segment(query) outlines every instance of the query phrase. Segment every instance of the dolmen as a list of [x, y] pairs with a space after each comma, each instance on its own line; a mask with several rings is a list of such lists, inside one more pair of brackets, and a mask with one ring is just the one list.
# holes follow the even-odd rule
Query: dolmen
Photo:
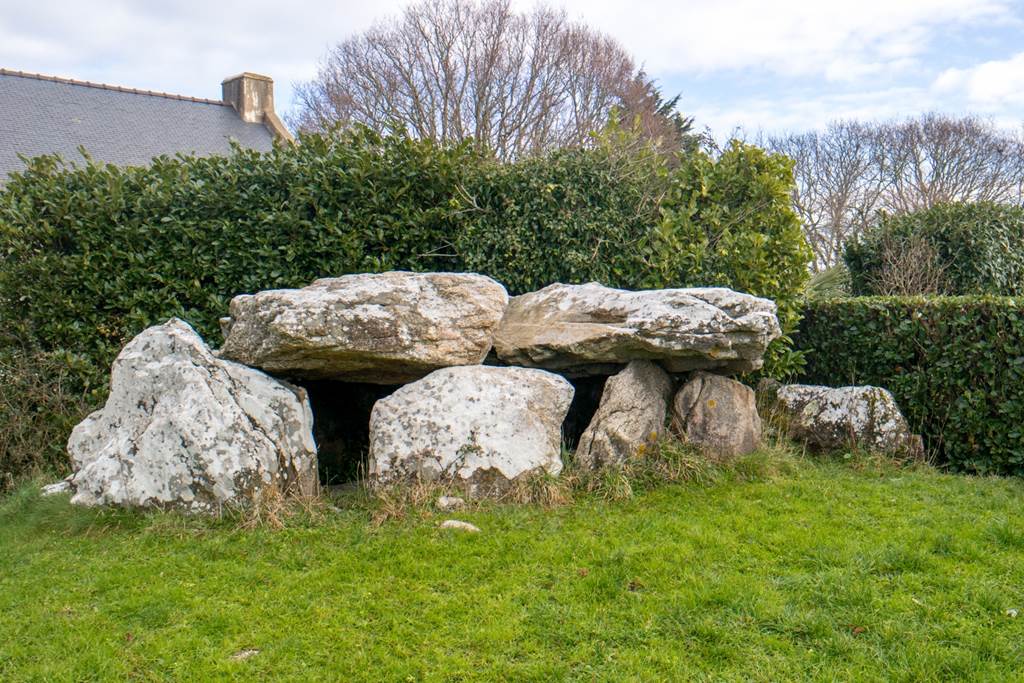
[[608, 375], [597, 409], [576, 450], [577, 465], [594, 470], [622, 463], [653, 445], [668, 430], [719, 460], [757, 449], [762, 429], [752, 390], [728, 376], [760, 368], [766, 348], [780, 333], [774, 302], [720, 287], [627, 291], [595, 284], [557, 284], [511, 299], [502, 284], [479, 274], [387, 272], [320, 279], [301, 289], [271, 290], [234, 297], [221, 324], [225, 342], [218, 351], [211, 350], [187, 324], [177, 319], [148, 329], [127, 344], [113, 364], [109, 401], [73, 430], [68, 447], [75, 473], [67, 480], [74, 504], [174, 508], [194, 512], [215, 512], [227, 506], [255, 504], [268, 495], [308, 495], [317, 489], [317, 465], [310, 402], [300, 383], [312, 379], [402, 386], [374, 404], [369, 421], [368, 482], [373, 486], [398, 486], [415, 481], [447, 481], [462, 487], [471, 496], [500, 495], [516, 482], [535, 475], [556, 476], [563, 470], [561, 428], [574, 397], [573, 378]]

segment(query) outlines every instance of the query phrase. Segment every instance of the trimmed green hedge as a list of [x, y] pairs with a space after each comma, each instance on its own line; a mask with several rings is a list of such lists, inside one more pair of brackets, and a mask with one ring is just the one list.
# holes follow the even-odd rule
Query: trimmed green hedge
[[[514, 295], [558, 281], [576, 283], [593, 280], [625, 288], [720, 284], [777, 300], [788, 332], [794, 328], [810, 255], [789, 202], [793, 174], [789, 160], [737, 142], [717, 156], [695, 152], [672, 170], [654, 155], [624, 154], [609, 145], [562, 151], [504, 166], [478, 157], [465, 146], [447, 147], [399, 136], [384, 137], [362, 129], [334, 135], [308, 135], [266, 154], [240, 149], [225, 157], [162, 157], [143, 169], [90, 164], [67, 169], [56, 158], [36, 158], [24, 173], [13, 175], [0, 196], [0, 345], [18, 343], [32, 352], [68, 352], [93, 364], [99, 382], [117, 351], [141, 329], [175, 315], [186, 320], [215, 345], [221, 339], [217, 323], [232, 295], [272, 288], [303, 286], [320, 277], [394, 269], [484, 272], [504, 283]], [[771, 360], [780, 367], [796, 363], [780, 343]]]
[[806, 353], [806, 382], [829, 385], [868, 384], [881, 386], [891, 390], [914, 429], [922, 434], [929, 450], [954, 468], [975, 473], [1024, 474], [1024, 299], [1001, 297], [866, 297], [808, 302], [795, 344]]
[[649, 181], [665, 184], [653, 177], [655, 166], [639, 166], [640, 178], [628, 179], [629, 163], [602, 149], [592, 150], [559, 150], [543, 157], [529, 158], [513, 164], [483, 162], [466, 178], [463, 222], [455, 247], [467, 271], [487, 273], [516, 294], [532, 291], [555, 281], [580, 283], [591, 280], [628, 288], [639, 286], [649, 265], [642, 248], [659, 207], [647, 198], [652, 188]]
[[1024, 294], [1024, 207], [979, 202], [940, 204], [925, 210], [893, 216], [883, 216], [878, 224], [847, 245], [844, 256], [851, 277], [852, 293], [856, 295], [878, 294], [873, 284], [883, 268], [883, 251], [892, 245], [907, 244], [911, 238], [921, 238], [933, 248], [946, 285], [945, 294], [1017, 296]]
[[0, 494], [22, 477], [35, 475], [60, 476], [68, 473], [69, 463], [65, 448], [70, 431], [94, 408], [96, 399], [81, 382], [82, 372], [89, 376], [91, 368], [76, 367], [81, 364], [63, 354], [29, 354], [0, 348]]
[[459, 268], [447, 245], [454, 237], [455, 192], [472, 157], [464, 148], [440, 149], [429, 143], [395, 138], [386, 140], [365, 132], [336, 141], [316, 136], [266, 154], [238, 149], [228, 157], [160, 157], [148, 168], [125, 168], [92, 164], [66, 170], [52, 157], [37, 158], [25, 173], [13, 175], [0, 197], [0, 328], [5, 333], [44, 352], [67, 350], [96, 364], [102, 376], [122, 345], [147, 326], [178, 315], [215, 344], [219, 338], [217, 321], [233, 294], [271, 288], [303, 286], [320, 276], [395, 268], [418, 270]]

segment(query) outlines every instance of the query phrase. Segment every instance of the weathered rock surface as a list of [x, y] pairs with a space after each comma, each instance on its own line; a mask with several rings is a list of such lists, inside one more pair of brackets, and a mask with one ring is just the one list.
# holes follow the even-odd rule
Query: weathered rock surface
[[190, 326], [174, 318], [167, 323], [147, 329], [126, 345], [113, 363], [110, 395], [104, 408], [91, 414], [73, 430], [67, 447], [76, 472], [70, 478], [74, 504], [95, 505], [150, 506], [212, 513], [225, 504], [251, 504], [273, 488], [284, 493], [314, 493], [317, 483], [317, 458], [312, 433], [312, 416], [305, 391], [238, 364], [217, 359]]
[[774, 302], [722, 288], [705, 288], [629, 291], [609, 288], [596, 283], [580, 285], [554, 284], [539, 291], [512, 298], [494, 340], [497, 355], [509, 364], [558, 370], [576, 374], [611, 374], [622, 364], [641, 359], [655, 360], [671, 373], [702, 369], [736, 372], [760, 368], [766, 346], [781, 334]]
[[795, 384], [773, 387], [768, 399], [782, 416], [790, 437], [805, 443], [813, 448], [825, 450], [855, 446], [874, 451], [918, 455], [923, 452], [921, 437], [912, 433], [892, 394], [883, 388], [870, 386], [851, 386], [835, 388]]
[[727, 458], [751, 452], [761, 444], [762, 424], [758, 414], [753, 390], [739, 382], [722, 376], [703, 372], [695, 372], [688, 382], [680, 389], [673, 400], [671, 428], [681, 439], [721, 458]]
[[466, 484], [470, 495], [480, 496], [499, 492], [521, 476], [543, 472], [556, 475], [563, 469], [560, 457], [561, 426], [574, 394], [571, 384], [562, 377], [536, 369], [471, 366], [439, 369], [421, 380], [404, 386], [374, 405], [370, 421], [369, 476], [377, 484], [389, 484], [419, 477], [423, 480], [449, 479]]
[[672, 389], [672, 380], [665, 371], [650, 361], [631, 361], [622, 371], [607, 380], [598, 409], [580, 439], [576, 452], [576, 461], [584, 468], [594, 468], [622, 462], [633, 456], [641, 449], [651, 446], [663, 432]]
[[45, 497], [67, 493], [71, 492], [71, 486], [69, 480], [64, 480], [46, 485], [42, 487], [40, 492], [41, 496]]
[[413, 381], [441, 367], [481, 364], [491, 348], [493, 334], [505, 311], [509, 296], [503, 286], [486, 276], [471, 274], [390, 272], [375, 274], [358, 274], [318, 280], [303, 289], [273, 290], [235, 297], [230, 304], [230, 319], [221, 322], [226, 337], [220, 356], [277, 374], [298, 377], [395, 384]]

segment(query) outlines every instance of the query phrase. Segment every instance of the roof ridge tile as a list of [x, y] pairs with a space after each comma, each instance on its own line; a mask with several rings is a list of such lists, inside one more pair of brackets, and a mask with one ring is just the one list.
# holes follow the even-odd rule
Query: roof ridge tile
[[158, 97], [175, 100], [224, 106], [230, 106], [229, 104], [221, 100], [194, 97], [149, 90], [144, 90], [115, 85], [106, 84], [22, 71], [8, 69], [0, 67], [0, 76], [11, 76], [32, 79], [120, 92], [125, 93]]

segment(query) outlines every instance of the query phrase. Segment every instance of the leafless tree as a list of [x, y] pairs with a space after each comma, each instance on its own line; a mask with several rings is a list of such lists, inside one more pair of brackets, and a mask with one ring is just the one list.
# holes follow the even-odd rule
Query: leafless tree
[[652, 107], [661, 119], [652, 136], [672, 133], [672, 112], [657, 112], [657, 107], [664, 104], [653, 85], [636, 67], [631, 57], [615, 40], [568, 19], [564, 11], [539, 6], [526, 15], [512, 10], [509, 0], [424, 0], [405, 9], [401, 16], [337, 44], [326, 56], [315, 79], [297, 87], [298, 111], [289, 121], [300, 130], [321, 130], [337, 123], [359, 122], [382, 132], [402, 127], [413, 136], [449, 142], [473, 138], [479, 147], [489, 149], [500, 159], [511, 159], [557, 147], [586, 144], [592, 132], [603, 127], [615, 110], [630, 118], [649, 114]]
[[837, 122], [818, 132], [772, 137], [760, 141], [769, 148], [786, 154], [795, 160], [796, 189], [793, 202], [804, 224], [806, 236], [815, 253], [815, 270], [827, 268], [840, 261], [844, 244], [873, 222], [879, 210], [894, 214], [928, 208], [940, 202], [985, 200], [1018, 203], [1024, 196], [1024, 143], [1018, 135], [1001, 129], [990, 122], [973, 116], [960, 118], [929, 113], [917, 119], [885, 123]]
[[941, 295], [948, 291], [945, 268], [934, 245], [920, 235], [913, 235], [904, 239], [896, 239], [890, 236], [883, 241], [880, 252], [881, 264], [872, 277], [871, 289], [878, 294], [896, 296], [923, 295]]
[[768, 139], [767, 146], [794, 159], [796, 186], [794, 194], [794, 206], [804, 225], [806, 237], [815, 254], [816, 271], [838, 263], [846, 240], [863, 229], [877, 209], [886, 184], [883, 172], [884, 165], [876, 129], [858, 122], [839, 122], [830, 125], [823, 133], [813, 132]]
[[1019, 202], [1024, 178], [1024, 145], [1019, 137], [1000, 130], [992, 123], [974, 116], [955, 118], [929, 113], [921, 118], [885, 125], [879, 129], [879, 143], [884, 151], [885, 173], [890, 182], [884, 195], [883, 208], [891, 213], [903, 213], [928, 208], [942, 202], [969, 201]]

